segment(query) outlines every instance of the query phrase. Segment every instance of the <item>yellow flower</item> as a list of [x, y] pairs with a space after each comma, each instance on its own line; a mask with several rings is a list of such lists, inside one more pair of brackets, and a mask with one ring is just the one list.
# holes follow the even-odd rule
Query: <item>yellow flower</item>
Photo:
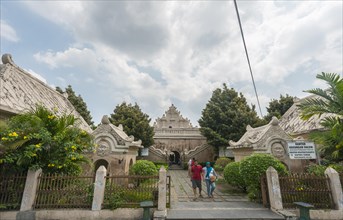
[[52, 163], [47, 165], [49, 166], [47, 167], [54, 167], [56, 165]]
[[36, 148], [40, 148], [41, 147], [41, 143], [35, 145]]
[[34, 153], [30, 156], [35, 157], [38, 155]]
[[49, 114], [48, 119], [52, 119], [56, 116], [53, 115], [50, 115]]
[[2, 136], [1, 140], [5, 141], [9, 139], [5, 137], [3, 137]]
[[15, 132], [10, 133], [8, 136], [13, 137], [17, 137], [19, 135]]
[[76, 157], [73, 156], [71, 159], [72, 160], [76, 160]]
[[24, 136], [23, 139], [25, 140], [29, 137], [26, 136]]
[[72, 147], [71, 145], [71, 149], [74, 151], [77, 149], [76, 146], [73, 145]]
[[58, 169], [61, 169], [62, 167], [63, 166], [58, 166]]

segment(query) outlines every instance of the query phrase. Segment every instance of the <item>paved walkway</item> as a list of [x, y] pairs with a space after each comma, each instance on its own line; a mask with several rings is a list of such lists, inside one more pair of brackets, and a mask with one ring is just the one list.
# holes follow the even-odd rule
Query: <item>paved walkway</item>
[[203, 191], [202, 193], [205, 198], [199, 198], [195, 201], [192, 201], [194, 197], [190, 179], [187, 174], [187, 171], [183, 170], [172, 170], [168, 171], [171, 178], [171, 207], [168, 211], [167, 218], [168, 220], [177, 219], [221, 219], [285, 219], [259, 204], [250, 202], [245, 194], [238, 193], [234, 194], [226, 191], [225, 189], [218, 187], [217, 188], [214, 193], [214, 198], [206, 198], [206, 186], [204, 182], [202, 183]]

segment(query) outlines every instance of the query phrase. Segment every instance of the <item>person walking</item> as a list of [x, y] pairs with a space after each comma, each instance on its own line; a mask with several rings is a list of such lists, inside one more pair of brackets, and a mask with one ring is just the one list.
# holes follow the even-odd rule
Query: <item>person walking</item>
[[218, 176], [214, 169], [213, 167], [212, 169], [210, 162], [206, 162], [206, 167], [203, 168], [203, 178], [206, 183], [207, 190], [207, 194], [209, 198], [213, 198], [213, 191], [214, 191], [216, 187], [215, 182]]
[[192, 200], [196, 200], [197, 199], [197, 195], [196, 188], [200, 189], [199, 190], [199, 198], [202, 198], [202, 193], [201, 195], [202, 187], [202, 182], [201, 184], [202, 178], [202, 174], [203, 170], [201, 165], [198, 165], [198, 164], [197, 160], [194, 160], [194, 164], [191, 168], [191, 175], [192, 173], [191, 179], [194, 196], [194, 199]]

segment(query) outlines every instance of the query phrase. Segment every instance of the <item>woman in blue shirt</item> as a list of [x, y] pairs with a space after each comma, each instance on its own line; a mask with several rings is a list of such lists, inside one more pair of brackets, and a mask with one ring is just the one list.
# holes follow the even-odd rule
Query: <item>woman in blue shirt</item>
[[206, 162], [206, 167], [203, 168], [203, 178], [206, 183], [208, 197], [211, 198], [213, 198], [213, 191], [214, 191], [216, 187], [215, 182], [218, 176], [214, 169], [211, 167], [210, 162]]

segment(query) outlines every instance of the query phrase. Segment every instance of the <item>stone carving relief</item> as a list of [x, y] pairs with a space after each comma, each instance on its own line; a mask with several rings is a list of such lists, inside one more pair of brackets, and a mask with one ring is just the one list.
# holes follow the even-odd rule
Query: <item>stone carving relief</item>
[[111, 150], [108, 142], [103, 140], [102, 140], [98, 142], [98, 147], [96, 153], [97, 151], [97, 155], [101, 156], [105, 156], [110, 154]]
[[283, 159], [285, 156], [285, 149], [281, 142], [274, 142], [271, 147], [271, 149], [272, 155], [279, 159]]

